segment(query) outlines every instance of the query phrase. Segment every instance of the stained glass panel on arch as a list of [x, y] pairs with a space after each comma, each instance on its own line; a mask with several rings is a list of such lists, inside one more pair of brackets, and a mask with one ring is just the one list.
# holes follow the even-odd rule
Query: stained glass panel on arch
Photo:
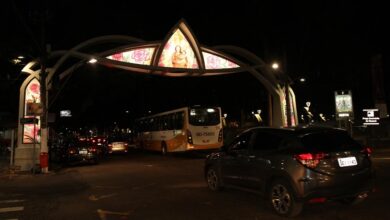
[[158, 66], [164, 67], [183, 68], [194, 69], [199, 68], [197, 60], [194, 52], [184, 34], [178, 29], [177, 29], [169, 39], [164, 46], [161, 56], [159, 60]]
[[202, 52], [204, 59], [206, 69], [224, 69], [233, 68], [237, 68], [240, 67], [236, 64], [226, 59], [210, 53], [204, 52]]
[[[27, 103], [40, 103], [41, 101], [40, 89], [40, 85], [39, 81], [35, 78], [27, 85], [25, 92], [24, 111], [24, 117], [26, 118], [30, 118], [35, 116], [27, 116]], [[41, 117], [37, 116], [35, 117], [38, 118], [38, 124], [35, 125], [35, 130], [33, 124], [27, 124], [23, 125], [23, 143], [27, 144], [31, 144], [34, 143], [34, 135], [36, 143], [40, 143], [40, 118]]]
[[106, 58], [110, 59], [123, 62], [138, 64], [145, 65], [150, 65], [155, 48], [151, 47], [146, 47], [148, 48], [139, 48], [119, 53], [108, 56]]

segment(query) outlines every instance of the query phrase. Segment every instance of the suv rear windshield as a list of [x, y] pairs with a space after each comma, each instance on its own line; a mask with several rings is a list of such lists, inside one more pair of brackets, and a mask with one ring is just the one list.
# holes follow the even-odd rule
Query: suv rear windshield
[[361, 145], [352, 139], [346, 132], [334, 131], [328, 132], [322, 132], [314, 133], [302, 136], [301, 140], [305, 148], [315, 151], [327, 152], [331, 152], [349, 150], [361, 150]]

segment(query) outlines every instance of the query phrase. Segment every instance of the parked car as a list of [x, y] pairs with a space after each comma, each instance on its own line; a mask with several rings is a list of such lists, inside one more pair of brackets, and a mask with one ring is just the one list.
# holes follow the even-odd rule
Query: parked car
[[374, 173], [370, 157], [371, 148], [362, 146], [352, 139], [345, 130], [318, 127], [314, 128], [278, 129], [257, 127], [247, 130], [236, 137], [230, 145], [223, 147], [221, 151], [208, 155], [205, 164], [205, 177], [209, 188], [214, 191], [230, 186], [247, 189], [263, 194], [275, 212], [282, 216], [295, 216], [300, 213], [305, 203], [319, 203], [331, 200], [337, 200], [345, 203], [354, 204], [363, 201], [373, 189], [373, 181]]
[[86, 139], [87, 138], [72, 138], [65, 141], [63, 147], [63, 151], [62, 158], [64, 162], [68, 164], [81, 163], [85, 163], [85, 162], [97, 164], [99, 161], [99, 153], [98, 149], [91, 141]]
[[127, 153], [129, 149], [128, 140], [122, 135], [113, 135], [115, 136], [110, 136], [107, 141], [108, 147], [108, 153], [112, 154], [113, 153]]
[[99, 156], [103, 156], [108, 154], [108, 149], [107, 138], [103, 136], [94, 136], [96, 137], [89, 138], [89, 140], [91, 143], [91, 145], [96, 147], [97, 151]]

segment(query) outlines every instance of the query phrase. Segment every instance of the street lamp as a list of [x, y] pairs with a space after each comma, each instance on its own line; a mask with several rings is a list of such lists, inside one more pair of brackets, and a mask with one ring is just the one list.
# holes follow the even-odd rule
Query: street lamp
[[279, 69], [279, 64], [276, 62], [275, 61], [272, 65], [272, 69], [276, 70]]
[[88, 62], [92, 64], [93, 64], [97, 62], [97, 59], [93, 58], [88, 61]]

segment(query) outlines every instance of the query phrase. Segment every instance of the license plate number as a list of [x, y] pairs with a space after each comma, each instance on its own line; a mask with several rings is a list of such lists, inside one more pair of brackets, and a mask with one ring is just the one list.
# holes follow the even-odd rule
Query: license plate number
[[81, 150], [80, 149], [79, 154], [87, 154], [89, 152], [86, 150]]
[[347, 157], [343, 158], [338, 158], [338, 162], [340, 167], [356, 166], [357, 164], [357, 162], [356, 157]]

